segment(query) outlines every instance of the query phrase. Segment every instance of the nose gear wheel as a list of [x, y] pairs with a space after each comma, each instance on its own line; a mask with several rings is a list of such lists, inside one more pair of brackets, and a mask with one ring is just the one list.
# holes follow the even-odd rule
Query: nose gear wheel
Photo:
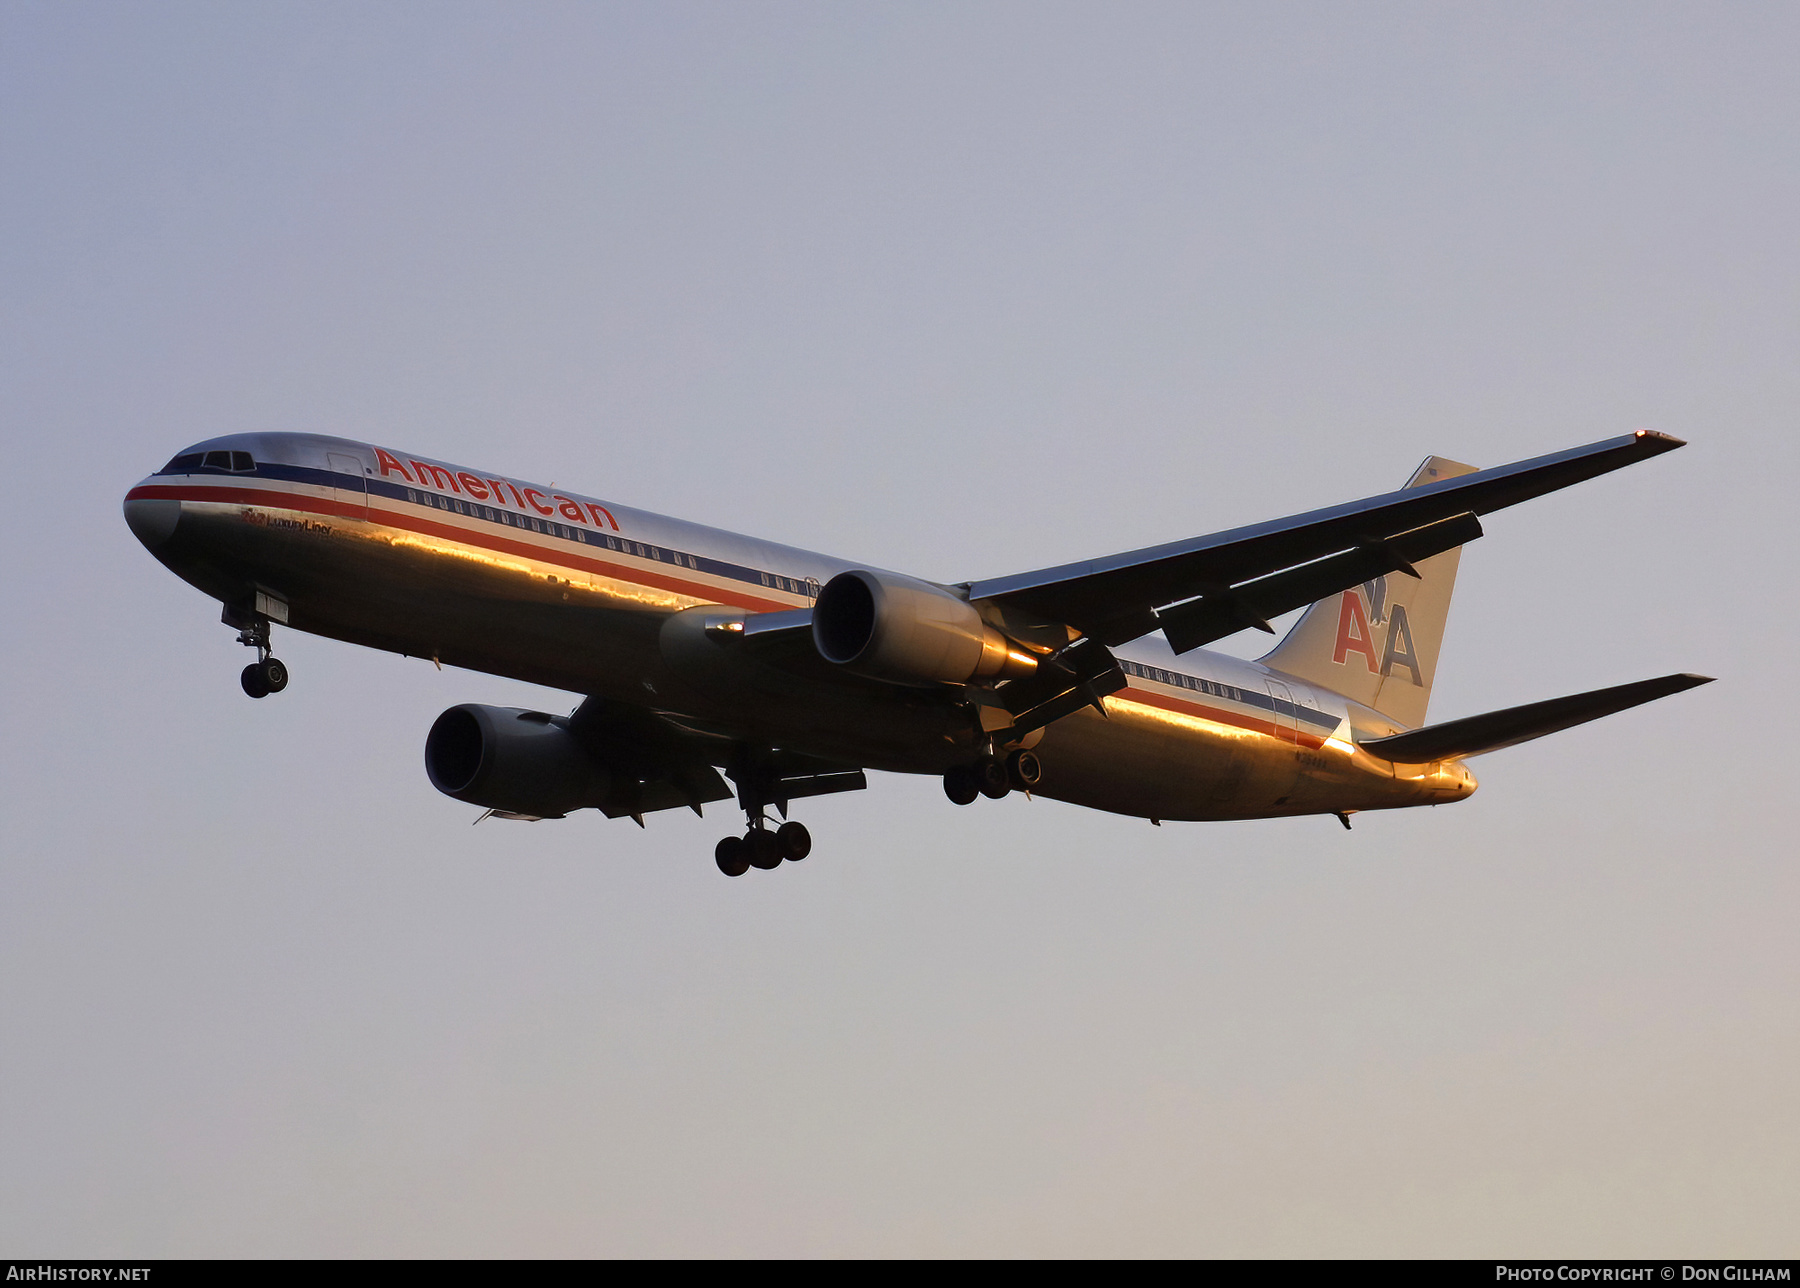
[[272, 654], [270, 619], [259, 613], [245, 615], [234, 612], [228, 604], [222, 615], [225, 624], [239, 627], [238, 643], [257, 649], [258, 660], [244, 668], [240, 676], [241, 687], [248, 696], [258, 699], [283, 691], [289, 682], [289, 668]]

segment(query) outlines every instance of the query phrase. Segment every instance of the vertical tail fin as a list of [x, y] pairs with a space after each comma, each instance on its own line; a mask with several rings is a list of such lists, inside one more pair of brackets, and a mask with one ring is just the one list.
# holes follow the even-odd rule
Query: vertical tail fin
[[[1460, 546], [1417, 563], [1418, 579], [1394, 573], [1311, 605], [1274, 650], [1260, 660], [1267, 666], [1343, 694], [1409, 727], [1423, 725], [1460, 557]], [[1433, 456], [1424, 461], [1405, 486], [1418, 487], [1474, 472], [1476, 467]]]

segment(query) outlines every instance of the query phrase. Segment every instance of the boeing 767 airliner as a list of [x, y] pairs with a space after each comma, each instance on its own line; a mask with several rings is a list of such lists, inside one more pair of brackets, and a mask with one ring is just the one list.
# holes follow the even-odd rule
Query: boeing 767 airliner
[[[271, 650], [276, 625], [582, 694], [570, 715], [464, 703], [442, 713], [425, 738], [426, 774], [441, 792], [503, 818], [536, 820], [594, 807], [612, 819], [736, 798], [749, 826], [717, 844], [716, 865], [730, 876], [807, 857], [811, 836], [786, 814], [793, 800], [866, 787], [865, 769], [938, 775], [957, 805], [1018, 790], [1156, 822], [1329, 815], [1459, 801], [1476, 790], [1466, 760], [1707, 682], [1706, 676], [1672, 675], [1437, 724], [1424, 723], [1461, 546], [1481, 535], [1479, 516], [1682, 446], [1675, 437], [1641, 432], [1486, 471], [1431, 456], [1398, 492], [1213, 535], [993, 580], [941, 585], [365, 443], [308, 434], [250, 432], [187, 448], [126, 494], [124, 516], [139, 540], [174, 573], [223, 604], [222, 618], [257, 655], [241, 684], [256, 699], [285, 689], [289, 673]], [[1254, 663], [1200, 647], [1298, 608], [1307, 609], [1273, 651]]]

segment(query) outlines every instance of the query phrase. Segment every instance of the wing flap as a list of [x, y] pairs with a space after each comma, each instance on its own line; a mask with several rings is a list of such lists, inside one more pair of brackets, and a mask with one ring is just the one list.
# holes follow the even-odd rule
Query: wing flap
[[1391, 762], [1418, 764], [1500, 750], [1711, 682], [1713, 678], [1691, 674], [1676, 674], [1490, 712], [1360, 743], [1362, 749]]
[[1174, 652], [1181, 654], [1249, 627], [1274, 633], [1267, 620], [1395, 571], [1418, 577], [1412, 564], [1479, 538], [1483, 531], [1475, 514], [1466, 513], [1378, 542], [1366, 543], [1339, 554], [1156, 612], [1155, 616]]
[[650, 710], [607, 699], [588, 697], [568, 720], [569, 733], [616, 777], [602, 811], [609, 819], [685, 807], [699, 813], [703, 804], [731, 798], [732, 791], [707, 759], [707, 746]]

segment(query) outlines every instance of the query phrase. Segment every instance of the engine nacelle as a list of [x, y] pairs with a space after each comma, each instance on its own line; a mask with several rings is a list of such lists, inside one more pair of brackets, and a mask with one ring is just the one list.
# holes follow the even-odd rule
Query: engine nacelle
[[812, 627], [815, 646], [822, 657], [851, 671], [881, 679], [920, 685], [1032, 674], [1037, 659], [1013, 645], [985, 622], [969, 602], [938, 586], [894, 574], [859, 570], [839, 574], [824, 585], [813, 607]]
[[611, 782], [607, 769], [593, 759], [567, 730], [566, 719], [514, 708], [466, 704], [447, 709], [434, 723], [426, 741], [425, 758], [428, 777], [438, 790], [458, 800], [504, 812], [546, 818], [559, 817], [581, 808], [601, 806]]

